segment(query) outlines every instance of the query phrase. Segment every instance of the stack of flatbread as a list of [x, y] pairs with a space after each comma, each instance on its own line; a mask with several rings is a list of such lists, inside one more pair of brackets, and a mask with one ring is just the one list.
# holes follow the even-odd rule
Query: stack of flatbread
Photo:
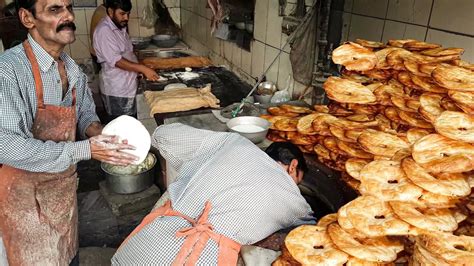
[[273, 124], [267, 138], [273, 141], [289, 141], [298, 145], [303, 152], [316, 154], [318, 159], [329, 167], [342, 172], [342, 178], [360, 193], [360, 197], [343, 206], [337, 213], [324, 218], [317, 226], [296, 229], [286, 237], [282, 256], [274, 265], [330, 265], [380, 265], [409, 262], [413, 265], [470, 265], [474, 260], [474, 232], [462, 228], [472, 228], [474, 224], [474, 210], [472, 189], [474, 181], [474, 65], [460, 60], [463, 48], [444, 48], [439, 45], [413, 40], [390, 40], [387, 44], [362, 40], [356, 40], [342, 45], [334, 50], [332, 57], [335, 63], [342, 65], [341, 77], [330, 77], [323, 86], [331, 102], [326, 106], [317, 105], [312, 108], [281, 106], [268, 109], [269, 115], [262, 116]]
[[160, 91], [145, 91], [144, 96], [151, 110], [150, 115], [152, 116], [156, 113], [164, 113], [193, 110], [203, 107], [219, 108], [219, 100], [211, 91], [211, 86], [209, 83], [206, 87], [198, 89], [190, 87], [186, 88], [182, 88]]

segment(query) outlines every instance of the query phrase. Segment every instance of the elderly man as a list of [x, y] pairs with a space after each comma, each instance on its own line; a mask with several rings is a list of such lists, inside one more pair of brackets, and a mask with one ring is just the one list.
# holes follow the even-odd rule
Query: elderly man
[[94, 32], [93, 44], [99, 63], [101, 64], [100, 87], [106, 111], [110, 120], [121, 115], [127, 115], [136, 116], [136, 102], [135, 98], [138, 87], [137, 74], [142, 73], [147, 79], [155, 81], [160, 78], [153, 69], [139, 63], [133, 51], [133, 45], [127, 32], [127, 28], [130, 12], [132, 5], [130, 0], [105, 0], [105, 6], [107, 9], [107, 16], [99, 22]]
[[313, 221], [312, 210], [300, 193], [297, 183], [301, 182], [306, 165], [301, 151], [290, 143], [274, 143], [264, 152], [247, 139], [235, 133], [217, 132], [197, 129], [180, 124], [158, 126], [153, 135], [153, 145], [178, 173], [176, 181], [168, 187], [169, 201], [163, 206], [151, 212], [123, 243], [112, 259], [113, 265], [236, 265], [240, 245], [249, 245], [259, 241], [281, 229]]
[[[126, 144], [118, 143], [116, 137], [100, 135], [103, 127], [99, 122], [85, 75], [74, 61], [63, 51], [64, 47], [75, 40], [74, 14], [70, 0], [17, 0], [18, 15], [22, 23], [28, 30], [28, 37], [23, 43], [8, 50], [0, 57], [0, 231], [10, 265], [68, 265], [78, 251], [76, 190], [77, 186], [76, 163], [91, 158], [114, 164], [125, 165], [129, 164], [138, 158], [120, 150], [134, 148]], [[85, 140], [75, 141], [76, 133]]]

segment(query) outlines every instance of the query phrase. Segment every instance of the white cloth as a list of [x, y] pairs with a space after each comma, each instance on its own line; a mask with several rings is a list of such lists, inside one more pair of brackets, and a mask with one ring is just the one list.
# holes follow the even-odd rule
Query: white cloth
[[6, 266], [10, 265], [8, 263], [7, 256], [3, 241], [2, 236], [0, 231], [0, 266]]
[[[280, 165], [247, 139], [235, 133], [215, 132], [197, 129], [180, 124], [171, 124], [158, 127], [152, 136], [152, 145], [159, 149], [160, 153], [178, 172], [177, 180], [169, 186], [168, 191], [173, 209], [195, 219], [201, 215], [206, 201], [210, 201], [212, 206], [208, 220], [213, 226], [215, 232], [226, 236], [243, 245], [252, 244], [281, 229], [302, 223], [309, 218], [312, 212], [310, 207], [302, 196], [296, 184]], [[180, 217], [159, 217], [145, 227], [118, 250], [112, 260], [113, 265], [170, 265], [184, 242], [184, 238], [177, 238], [174, 233], [191, 225]], [[217, 263], [218, 246], [213, 240], [209, 240], [198, 261], [197, 265], [213, 265]]]

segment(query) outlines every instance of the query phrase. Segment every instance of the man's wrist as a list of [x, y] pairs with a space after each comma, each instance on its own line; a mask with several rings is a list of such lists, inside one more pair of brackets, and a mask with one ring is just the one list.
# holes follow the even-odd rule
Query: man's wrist
[[95, 121], [90, 124], [86, 130], [86, 135], [88, 138], [96, 136], [101, 134], [102, 132], [103, 127], [100, 123]]

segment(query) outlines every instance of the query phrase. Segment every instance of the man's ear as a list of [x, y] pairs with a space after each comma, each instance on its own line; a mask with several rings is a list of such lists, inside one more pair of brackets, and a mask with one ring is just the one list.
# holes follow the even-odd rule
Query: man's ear
[[109, 17], [113, 17], [114, 11], [112, 8], [108, 7], [107, 9], [107, 13]]
[[34, 18], [33, 14], [29, 11], [23, 8], [20, 8], [19, 13], [18, 11], [19, 18], [23, 25], [28, 29], [32, 29], [34, 26]]
[[296, 173], [298, 164], [298, 160], [296, 159], [292, 159], [290, 163], [288, 171], [290, 174], [295, 173]]

